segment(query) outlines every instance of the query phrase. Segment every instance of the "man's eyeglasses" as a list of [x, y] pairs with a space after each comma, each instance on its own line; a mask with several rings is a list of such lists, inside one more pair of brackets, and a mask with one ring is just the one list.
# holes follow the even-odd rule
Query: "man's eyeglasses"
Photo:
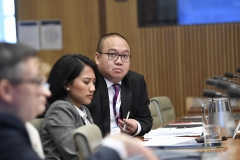
[[125, 54], [120, 54], [122, 55], [115, 53], [107, 53], [97, 52], [100, 54], [107, 54], [108, 55], [108, 59], [110, 60], [114, 60], [114, 61], [118, 59], [120, 55], [122, 61], [125, 62], [129, 62], [131, 57], [131, 55]]
[[41, 86], [45, 86], [43, 87], [48, 88], [51, 86], [49, 84], [44, 82], [42, 78], [37, 78], [33, 79], [18, 79], [10, 80], [11, 83], [15, 84], [19, 84], [28, 83], [35, 84]]

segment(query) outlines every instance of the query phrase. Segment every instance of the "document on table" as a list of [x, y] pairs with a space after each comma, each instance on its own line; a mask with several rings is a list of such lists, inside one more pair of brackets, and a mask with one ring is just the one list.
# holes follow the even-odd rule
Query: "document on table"
[[175, 122], [167, 124], [170, 125], [185, 125], [187, 127], [189, 125], [202, 125], [202, 122]]
[[197, 118], [201, 119], [203, 117], [200, 115], [196, 115], [198, 116], [186, 116], [183, 118], [187, 118], [192, 119]]
[[141, 142], [142, 145], [148, 147], [168, 148], [199, 148], [203, 146], [203, 144], [199, 143], [196, 142], [194, 137], [157, 137], [159, 138], [154, 138], [147, 141], [145, 141]]
[[191, 122], [183, 120], [180, 120], [182, 121], [170, 123], [166, 126], [163, 128], [171, 128], [175, 127], [180, 128], [187, 128], [198, 127], [203, 125], [202, 122]]
[[170, 137], [185, 136], [199, 136], [201, 135], [203, 131], [202, 132], [202, 127], [194, 127], [190, 128], [159, 128], [155, 130], [152, 130], [148, 133], [144, 135], [144, 139], [151, 139], [155, 137], [162, 137], [166, 136]]

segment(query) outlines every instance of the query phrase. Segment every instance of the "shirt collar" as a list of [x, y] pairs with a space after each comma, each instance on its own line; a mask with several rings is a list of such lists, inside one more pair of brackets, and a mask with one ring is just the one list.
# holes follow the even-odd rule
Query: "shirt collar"
[[[115, 83], [111, 82], [105, 78], [104, 78], [106, 82], [107, 86], [108, 89], [110, 87]], [[116, 83], [121, 85], [121, 81], [119, 82]]]
[[[87, 116], [86, 115], [86, 111], [83, 106], [83, 110], [82, 110], [74, 105], [79, 113], [81, 117]], [[82, 106], [81, 105], [81, 107], [82, 107]]]

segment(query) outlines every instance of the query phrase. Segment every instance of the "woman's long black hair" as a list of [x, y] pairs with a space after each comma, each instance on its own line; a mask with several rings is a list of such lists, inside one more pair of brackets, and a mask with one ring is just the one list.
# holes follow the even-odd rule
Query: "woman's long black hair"
[[64, 87], [65, 84], [72, 83], [75, 78], [78, 77], [83, 70], [85, 65], [90, 66], [94, 71], [94, 72], [96, 76], [97, 69], [96, 64], [91, 60], [85, 56], [84, 56], [80, 54], [66, 54], [57, 61], [52, 68], [48, 80], [49, 85], [50, 83], [50, 91], [52, 92], [52, 96], [48, 99], [48, 103], [49, 105], [53, 103], [54, 101], [62, 99], [67, 96], [65, 88]]

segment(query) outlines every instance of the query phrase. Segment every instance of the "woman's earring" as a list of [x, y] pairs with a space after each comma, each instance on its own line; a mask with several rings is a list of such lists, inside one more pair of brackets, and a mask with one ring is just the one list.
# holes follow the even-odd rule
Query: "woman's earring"
[[67, 88], [68, 92], [70, 89], [71, 88]]

